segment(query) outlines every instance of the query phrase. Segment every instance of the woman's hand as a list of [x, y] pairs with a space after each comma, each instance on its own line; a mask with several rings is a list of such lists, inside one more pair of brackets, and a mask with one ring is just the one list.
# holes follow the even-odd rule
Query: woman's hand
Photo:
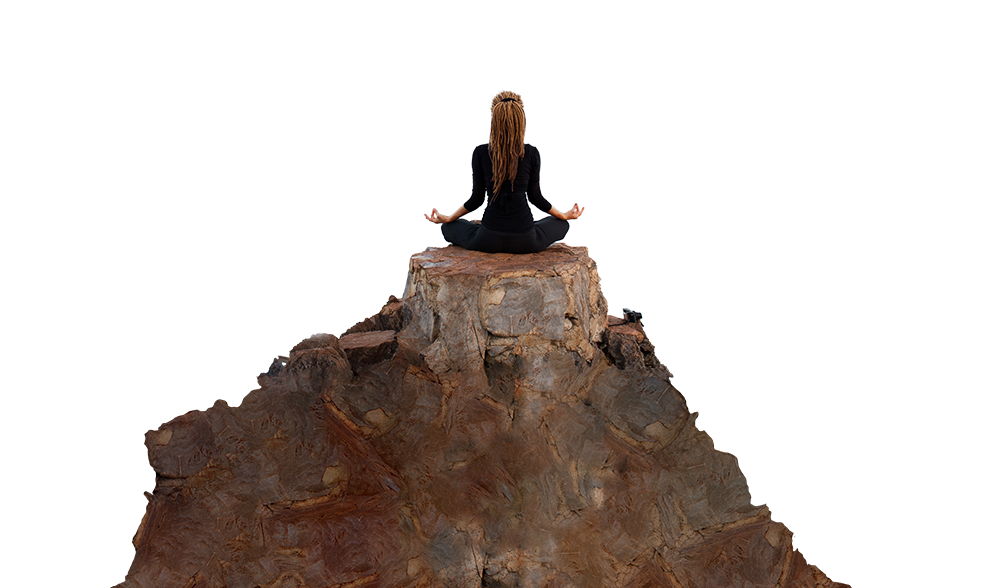
[[432, 209], [432, 213], [430, 215], [424, 214], [425, 218], [430, 221], [437, 224], [444, 224], [453, 222], [469, 212], [463, 205], [452, 215], [444, 215], [438, 212], [436, 208]]
[[553, 207], [548, 213], [562, 220], [570, 220], [578, 218], [581, 216], [585, 209], [585, 208], [579, 206], [575, 203], [571, 209], [564, 213]]
[[439, 213], [437, 209], [433, 208], [430, 215], [426, 214], [424, 215], [426, 219], [434, 223], [440, 224], [444, 224], [452, 222], [452, 217]]
[[584, 209], [580, 208], [580, 204], [574, 204], [572, 209], [566, 212], [566, 220], [572, 220], [576, 218], [580, 218], [580, 216], [583, 212]]

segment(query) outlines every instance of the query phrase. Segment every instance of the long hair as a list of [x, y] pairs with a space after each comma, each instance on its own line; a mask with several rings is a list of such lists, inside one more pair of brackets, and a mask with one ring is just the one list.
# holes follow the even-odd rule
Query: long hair
[[524, 138], [526, 123], [523, 104], [519, 95], [508, 91], [502, 91], [493, 98], [491, 107], [492, 115], [489, 145], [489, 150], [493, 173], [493, 193], [495, 198], [504, 182], [513, 181], [516, 177], [520, 159], [525, 155]]

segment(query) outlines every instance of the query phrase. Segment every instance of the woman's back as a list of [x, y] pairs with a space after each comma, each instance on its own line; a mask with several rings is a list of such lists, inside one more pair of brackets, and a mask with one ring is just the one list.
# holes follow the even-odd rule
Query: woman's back
[[[525, 153], [518, 163], [517, 174], [513, 181], [507, 180], [501, 186], [500, 194], [519, 193], [528, 192], [529, 182], [540, 194], [537, 172], [540, 166], [540, 156], [537, 148], [525, 142], [524, 147]], [[488, 144], [483, 144], [475, 148], [473, 155], [473, 191], [485, 190], [489, 197], [494, 196], [494, 174]], [[482, 184], [478, 182], [476, 176], [481, 174]]]
[[487, 206], [482, 219], [483, 225], [493, 230], [513, 233], [530, 231], [534, 220], [528, 204], [528, 200], [546, 214], [553, 206], [542, 196], [539, 183], [540, 155], [537, 149], [528, 144], [524, 144], [525, 154], [518, 164], [517, 174], [513, 181], [504, 181], [498, 194], [494, 194], [493, 170], [488, 145], [480, 145], [473, 152], [473, 193], [463, 206], [469, 211], [477, 209], [486, 198]]

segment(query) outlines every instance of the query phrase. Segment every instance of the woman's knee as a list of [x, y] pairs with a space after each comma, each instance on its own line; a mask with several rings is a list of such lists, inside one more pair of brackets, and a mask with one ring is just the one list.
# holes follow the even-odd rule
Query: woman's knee
[[443, 236], [446, 241], [450, 243], [454, 243], [453, 236], [451, 235], [452, 231], [448, 228], [451, 223], [445, 223], [441, 225], [441, 231]]
[[563, 239], [568, 232], [570, 225], [569, 221], [552, 217], [550, 217], [544, 220], [546, 221], [542, 229], [552, 242], [553, 242]]
[[442, 234], [447, 242], [469, 249], [469, 244], [475, 237], [479, 226], [463, 219], [459, 219], [450, 223], [445, 223], [441, 225]]
[[559, 239], [562, 239], [568, 232], [570, 228], [570, 224], [568, 220], [556, 219], [559, 232], [560, 236]]
[[442, 234], [447, 241], [451, 243], [455, 243], [458, 241], [462, 240], [462, 236], [466, 229], [457, 221], [449, 223], [445, 223], [441, 225], [441, 230]]

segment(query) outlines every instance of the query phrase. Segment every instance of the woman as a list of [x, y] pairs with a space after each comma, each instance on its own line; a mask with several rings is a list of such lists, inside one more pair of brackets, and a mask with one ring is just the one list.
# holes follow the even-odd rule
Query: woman
[[[556, 209], [542, 196], [539, 185], [540, 156], [537, 149], [524, 143], [525, 119], [523, 104], [519, 95], [504, 91], [495, 96], [492, 102], [492, 118], [489, 145], [479, 145], [473, 152], [473, 189], [471, 197], [452, 215], [444, 215], [433, 209], [431, 215], [424, 214], [429, 221], [442, 224], [442, 233], [447, 241], [467, 249], [492, 253], [531, 253], [541, 251], [565, 236], [569, 229], [568, 220], [578, 218], [585, 210], [576, 204], [565, 213]], [[488, 196], [488, 202], [480, 225], [460, 218], [484, 203], [484, 195]], [[534, 223], [528, 201], [550, 216]]]

